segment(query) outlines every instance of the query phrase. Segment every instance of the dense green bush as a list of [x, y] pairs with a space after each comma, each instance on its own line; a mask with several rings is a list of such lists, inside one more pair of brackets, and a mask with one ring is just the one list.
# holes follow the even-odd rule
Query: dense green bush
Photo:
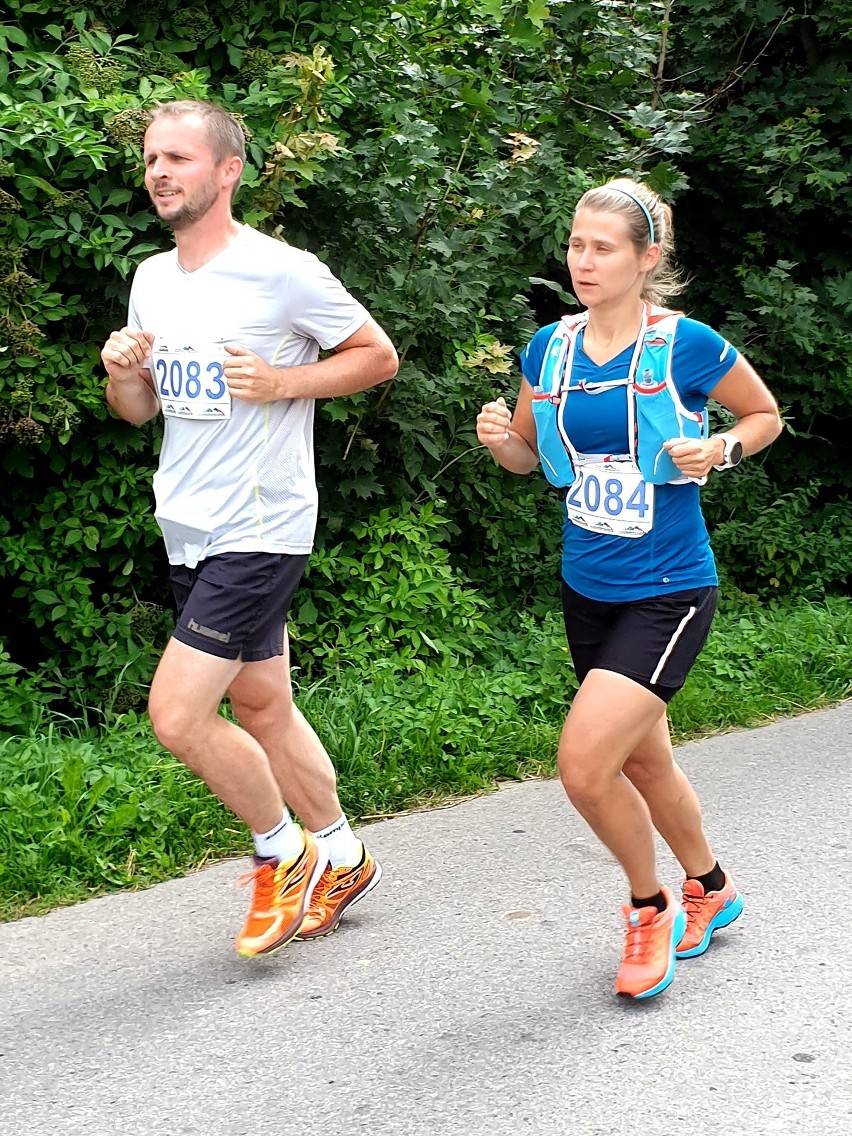
[[[722, 7], [708, 0], [687, 0], [679, 5], [670, 66], [674, 74], [699, 65], [705, 115], [692, 134], [693, 147], [680, 166], [694, 188], [678, 201], [680, 247], [693, 279], [688, 299], [745, 349], [777, 395], [790, 427], [774, 447], [764, 467], [776, 493], [762, 481], [748, 483], [758, 494], [751, 502], [746, 492], [735, 494], [744, 507], [733, 525], [729, 521], [731, 498], [720, 490], [708, 500], [711, 521], [725, 521], [717, 545], [732, 576], [764, 595], [773, 589], [802, 594], [851, 591], [848, 485], [852, 482], [852, 453], [847, 444], [852, 408], [852, 157], [848, 143], [852, 57], [852, 12], [844, 0], [786, 3], [731, 0]], [[756, 524], [754, 532], [743, 527], [747, 517]]]
[[849, 17], [842, 0], [828, 0], [817, 13], [765, 0], [757, 22], [747, 0], [737, 0], [723, 13], [708, 0], [670, 4], [471, 0], [277, 5], [234, 0], [188, 9], [176, 0], [9, 1], [0, 30], [0, 441], [7, 489], [0, 524], [0, 585], [10, 599], [0, 631], [19, 691], [3, 711], [7, 723], [48, 696], [121, 707], [137, 703], [169, 624], [160, 543], [151, 515], [149, 487], [159, 431], [115, 422], [103, 405], [99, 345], [124, 316], [129, 275], [138, 260], [170, 240], [151, 216], [141, 184], [138, 146], [148, 105], [175, 97], [214, 97], [241, 115], [249, 135], [249, 164], [238, 202], [241, 217], [320, 253], [389, 330], [403, 357], [399, 376], [381, 389], [322, 405], [316, 429], [323, 518], [315, 561], [296, 613], [298, 661], [317, 675], [352, 651], [377, 657], [400, 651], [415, 670], [426, 659], [484, 659], [483, 613], [542, 607], [557, 567], [558, 509], [538, 478], [521, 482], [501, 472], [475, 444], [473, 421], [482, 398], [517, 389], [514, 355], [537, 321], [554, 317], [570, 300], [562, 250], [573, 203], [584, 188], [616, 172], [638, 172], [676, 202], [681, 248], [693, 278], [688, 305], [743, 344], [781, 396], [793, 430], [761, 464], [709, 488], [707, 499], [726, 573], [734, 587], [762, 597], [849, 589], [848, 452], [838, 448], [850, 402], [849, 154], [842, 144], [849, 111]]

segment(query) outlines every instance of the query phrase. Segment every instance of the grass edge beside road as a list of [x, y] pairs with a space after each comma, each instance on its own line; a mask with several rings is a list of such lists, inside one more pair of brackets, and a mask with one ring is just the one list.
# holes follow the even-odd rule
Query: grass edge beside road
[[[250, 852], [248, 833], [188, 771], [155, 743], [145, 715], [129, 713], [101, 725], [45, 720], [23, 733], [0, 740], [0, 919], [14, 919], [117, 890], [141, 888], [185, 874], [213, 860]], [[505, 653], [491, 666], [442, 666], [416, 674], [401, 674], [385, 659], [370, 674], [347, 672], [299, 691], [299, 704], [328, 747], [338, 769], [343, 806], [354, 823], [432, 808], [492, 790], [501, 780], [552, 776], [559, 730], [574, 688], [559, 620], [556, 616], [505, 638]], [[688, 683], [670, 707], [675, 744], [839, 704], [852, 695], [852, 601], [835, 600], [720, 615]]]

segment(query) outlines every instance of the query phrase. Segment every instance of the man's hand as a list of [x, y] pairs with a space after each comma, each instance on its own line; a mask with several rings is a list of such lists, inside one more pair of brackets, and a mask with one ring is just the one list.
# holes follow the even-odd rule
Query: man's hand
[[715, 465], [723, 461], [723, 442], [716, 437], [704, 440], [692, 439], [672, 439], [664, 443], [664, 447], [678, 469], [684, 476], [695, 479], [705, 478]]
[[225, 351], [229, 354], [224, 363], [224, 375], [230, 394], [236, 398], [255, 403], [269, 403], [286, 397], [281, 371], [264, 362], [257, 354], [240, 345], [225, 345]]
[[159, 403], [148, 362], [155, 338], [150, 332], [125, 327], [112, 333], [102, 349], [101, 358], [109, 377], [106, 389], [106, 397], [109, 404], [119, 416], [136, 425], [140, 425], [154, 417], [159, 409]]
[[150, 370], [144, 365], [149, 358], [154, 342], [153, 335], [149, 332], [124, 327], [120, 330], [112, 332], [101, 352], [101, 359], [111, 380], [119, 383], [140, 378], [150, 385]]
[[512, 414], [503, 398], [499, 397], [496, 401], [489, 402], [483, 406], [476, 419], [476, 429], [478, 441], [490, 449], [501, 445], [509, 439], [509, 431], [512, 421]]

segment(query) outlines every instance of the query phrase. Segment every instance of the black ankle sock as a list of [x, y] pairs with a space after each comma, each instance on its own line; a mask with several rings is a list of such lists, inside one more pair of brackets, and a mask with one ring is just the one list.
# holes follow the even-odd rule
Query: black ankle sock
[[637, 898], [631, 894], [631, 903], [634, 908], [655, 907], [659, 913], [666, 910], [667, 902], [662, 891], [660, 891], [653, 896], [646, 898]]
[[704, 875], [688, 877], [695, 880], [701, 884], [705, 893], [721, 891], [725, 885], [725, 880], [724, 873], [717, 861], [713, 869]]

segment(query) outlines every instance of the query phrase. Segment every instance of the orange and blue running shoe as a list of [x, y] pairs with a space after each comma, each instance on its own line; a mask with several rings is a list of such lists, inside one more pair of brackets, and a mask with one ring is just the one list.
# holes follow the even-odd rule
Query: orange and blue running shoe
[[682, 937], [686, 926], [686, 915], [668, 888], [663, 887], [662, 892], [667, 901], [667, 908], [661, 913], [654, 907], [635, 908], [627, 905], [622, 910], [626, 923], [626, 935], [622, 963], [616, 979], [615, 990], [617, 994], [637, 1000], [650, 998], [666, 989], [673, 980], [675, 972], [675, 947]]
[[298, 940], [313, 940], [330, 934], [335, 931], [348, 908], [377, 886], [382, 876], [381, 867], [364, 846], [361, 860], [357, 866], [326, 867], [313, 892], [310, 904], [297, 935]]
[[727, 926], [739, 917], [743, 909], [743, 898], [737, 891], [729, 875], [725, 873], [724, 887], [718, 891], [706, 893], [700, 881], [687, 878], [682, 885], [683, 897], [682, 901], [687, 920], [686, 929], [677, 947], [676, 956], [680, 959], [697, 957], [705, 952], [715, 931]]
[[304, 849], [294, 860], [281, 863], [277, 859], [263, 860], [255, 857], [256, 867], [239, 881], [242, 886], [254, 885], [251, 905], [247, 920], [236, 941], [237, 953], [245, 957], [268, 955], [284, 946], [295, 938], [303, 919], [323, 867], [316, 838], [308, 831], [304, 830]]

